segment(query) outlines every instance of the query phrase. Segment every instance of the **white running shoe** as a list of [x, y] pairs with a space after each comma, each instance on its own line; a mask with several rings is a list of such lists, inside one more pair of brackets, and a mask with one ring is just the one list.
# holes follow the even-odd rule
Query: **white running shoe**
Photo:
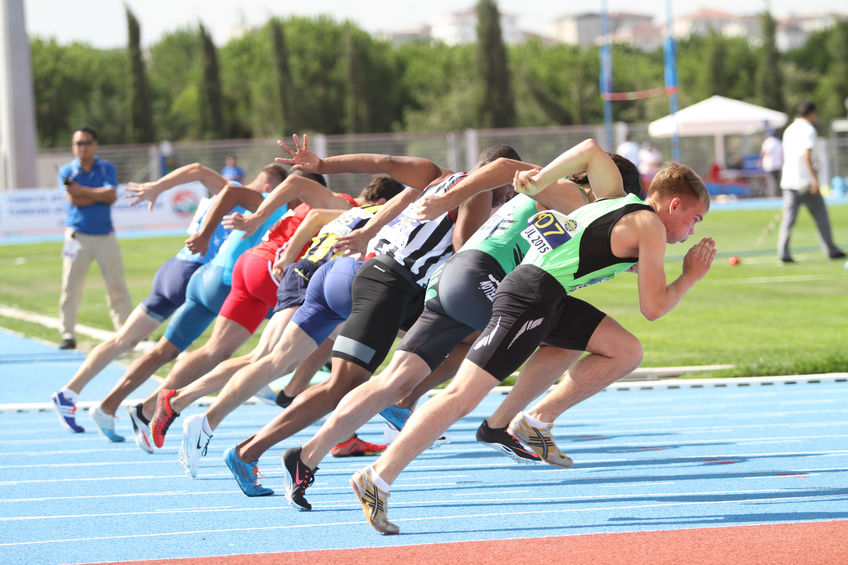
[[125, 438], [115, 432], [115, 423], [118, 419], [114, 416], [111, 416], [105, 413], [101, 408], [99, 404], [89, 407], [89, 413], [99, 433], [111, 442], [124, 442]]
[[128, 407], [128, 411], [133, 430], [134, 438], [136, 443], [140, 448], [148, 453], [154, 453], [154, 447], [148, 421], [145, 420], [142, 411], [142, 403]]
[[253, 396], [259, 401], [265, 404], [276, 406], [276, 402], [277, 394], [270, 387], [266, 385]]
[[[385, 445], [389, 445], [400, 433], [400, 430], [393, 424], [391, 422], [387, 421], [384, 426], [383, 435], [383, 440]], [[431, 449], [437, 448], [443, 445], [450, 443], [450, 436], [443, 434], [432, 443], [429, 447]]]
[[178, 453], [180, 462], [182, 463], [187, 474], [193, 478], [197, 477], [199, 457], [206, 455], [209, 442], [213, 436], [204, 432], [203, 425], [204, 414], [196, 414], [189, 417], [184, 421], [182, 442]]

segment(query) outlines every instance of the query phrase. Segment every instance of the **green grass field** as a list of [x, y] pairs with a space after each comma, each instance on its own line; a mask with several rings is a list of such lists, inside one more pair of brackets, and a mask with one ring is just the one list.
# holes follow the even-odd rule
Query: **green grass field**
[[[641, 339], [645, 352], [643, 367], [724, 364], [732, 364], [736, 367], [710, 376], [745, 376], [848, 371], [848, 271], [842, 261], [826, 260], [817, 243], [817, 233], [808, 212], [802, 211], [792, 238], [795, 265], [779, 266], [776, 260], [776, 226], [761, 239], [765, 229], [775, 217], [777, 210], [722, 210], [715, 206], [689, 242], [668, 247], [667, 275], [671, 281], [680, 274], [682, 256], [699, 237], [712, 236], [717, 242], [718, 256], [710, 272], [669, 315], [650, 323], [639, 312], [635, 276], [626, 273], [609, 282], [579, 290], [575, 295], [597, 305]], [[0, 304], [58, 318], [58, 299], [61, 273], [60, 242], [0, 245]], [[125, 239], [121, 241], [128, 283], [135, 304], [147, 296], [154, 273], [164, 260], [172, 256], [183, 243], [181, 237], [157, 237], [146, 239]], [[111, 330], [102, 280], [95, 266], [90, 271], [78, 323]], [[0, 327], [58, 343], [59, 333], [36, 324], [0, 316]], [[829, 206], [836, 242], [848, 250], [848, 204]], [[80, 336], [81, 349], [89, 348], [96, 343]], [[256, 343], [256, 336], [238, 351], [247, 352]], [[727, 259], [734, 255], [741, 259], [740, 265], [730, 266]], [[162, 334], [162, 328], [152, 336], [157, 340]]]

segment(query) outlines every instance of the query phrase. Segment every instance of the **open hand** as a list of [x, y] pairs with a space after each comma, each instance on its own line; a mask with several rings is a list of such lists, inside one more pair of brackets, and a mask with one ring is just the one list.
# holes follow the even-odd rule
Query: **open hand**
[[298, 135], [294, 133], [293, 138], [296, 150], [292, 150], [283, 140], [277, 140], [277, 145], [289, 154], [292, 158], [275, 158], [276, 162], [292, 165], [292, 169], [304, 170], [304, 171], [317, 173], [322, 160], [310, 150], [308, 146], [308, 135], [304, 133], [303, 140], [303, 145], [301, 145]]

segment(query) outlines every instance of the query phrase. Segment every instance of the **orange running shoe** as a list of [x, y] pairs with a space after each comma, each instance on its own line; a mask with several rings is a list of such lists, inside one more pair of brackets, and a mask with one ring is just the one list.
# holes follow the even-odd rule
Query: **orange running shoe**
[[164, 442], [164, 438], [170, 426], [180, 414], [174, 412], [170, 404], [170, 399], [177, 391], [173, 389], [163, 389], [158, 394], [156, 408], [150, 425], [152, 438], [156, 447], [161, 448]]
[[365, 456], [370, 455], [376, 455], [382, 452], [386, 449], [386, 445], [374, 444], [366, 442], [358, 438], [355, 434], [353, 437], [345, 442], [337, 444], [331, 451], [331, 455], [335, 457]]

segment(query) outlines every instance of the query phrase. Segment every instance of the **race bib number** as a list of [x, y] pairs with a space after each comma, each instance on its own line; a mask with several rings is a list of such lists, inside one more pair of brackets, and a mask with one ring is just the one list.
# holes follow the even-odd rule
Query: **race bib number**
[[381, 245], [378, 245], [378, 252], [383, 252], [387, 249], [401, 249], [407, 245], [411, 239], [412, 233], [423, 223], [401, 213], [401, 215], [383, 228], [377, 235], [383, 240]]
[[580, 229], [576, 221], [565, 215], [549, 211], [544, 211], [536, 214], [528, 220], [528, 226], [521, 234], [539, 254], [543, 255], [555, 249], [571, 239], [574, 234]]
[[326, 225], [321, 232], [334, 234], [339, 237], [346, 235], [365, 224], [374, 214], [360, 208], [352, 208], [347, 211]]

